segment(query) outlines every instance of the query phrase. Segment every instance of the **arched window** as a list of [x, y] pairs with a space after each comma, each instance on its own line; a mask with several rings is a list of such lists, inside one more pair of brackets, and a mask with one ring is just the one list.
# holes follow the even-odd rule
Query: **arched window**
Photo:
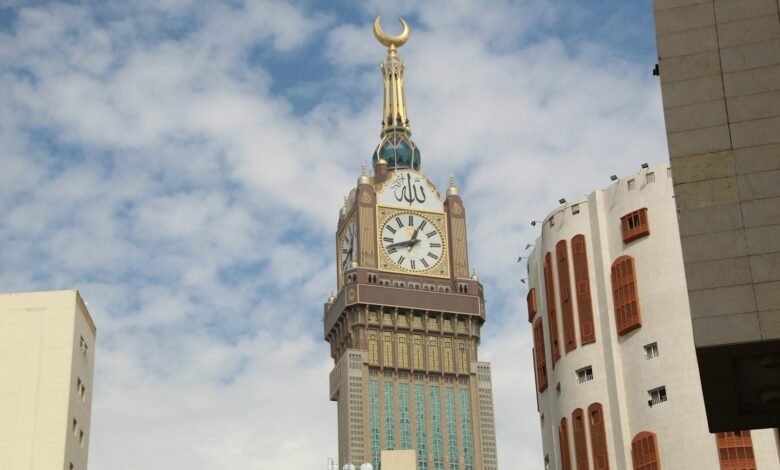
[[641, 327], [641, 318], [638, 297], [636, 276], [634, 258], [627, 256], [621, 256], [613, 263], [611, 271], [611, 279], [617, 331], [619, 335], [623, 335], [637, 328]]
[[645, 431], [638, 434], [632, 439], [632, 448], [631, 452], [633, 465], [633, 470], [660, 470], [660, 462], [657, 441], [657, 436], [653, 433]]
[[756, 463], [755, 461], [750, 431], [738, 431], [736, 432], [717, 433], [716, 436], [720, 462], [721, 470], [756, 470]]
[[556, 257], [558, 276], [558, 281], [559, 295], [561, 303], [564, 343], [565, 351], [568, 352], [576, 348], [576, 341], [571, 293], [571, 285], [569, 269], [567, 244], [565, 240], [561, 240], [556, 245]]
[[574, 439], [574, 444], [576, 468], [578, 470], [590, 470], [587, 447], [587, 442], [583, 409], [577, 408], [572, 415], [572, 423]]
[[555, 295], [554, 290], [552, 268], [552, 255], [548, 252], [545, 257], [544, 271], [546, 300], [547, 307], [549, 332], [551, 344], [552, 359], [554, 368], [557, 361], [561, 356], [559, 346], [558, 332]]
[[571, 470], [571, 464], [568, 437], [566, 418], [564, 417], [561, 421], [559, 428], [559, 439], [560, 445], [561, 463], [560, 470]]
[[589, 423], [593, 461], [595, 470], [609, 470], [608, 460], [607, 442], [603, 412], [603, 406], [599, 403], [593, 403], [588, 407]]
[[582, 345], [596, 342], [592, 305], [592, 301], [589, 283], [589, 272], [584, 235], [579, 234], [572, 238], [572, 255], [574, 271], [575, 292], [576, 292], [581, 341]]
[[548, 385], [545, 350], [544, 344], [543, 327], [542, 318], [540, 317], [534, 322], [533, 329], [534, 346], [535, 366], [535, 370], [537, 381], [537, 385], [539, 393], [543, 392], [547, 389]]

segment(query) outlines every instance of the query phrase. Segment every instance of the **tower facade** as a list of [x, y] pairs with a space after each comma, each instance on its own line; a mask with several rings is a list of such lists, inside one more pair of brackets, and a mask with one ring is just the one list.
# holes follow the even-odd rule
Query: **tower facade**
[[710, 430], [714, 432], [780, 427], [780, 215], [780, 34], [780, 4], [775, 0], [694, 0], [653, 0], [661, 86], [669, 152], [674, 180], [693, 331]]
[[408, 40], [409, 28], [403, 20], [404, 32], [399, 36], [385, 35], [376, 19], [373, 33], [389, 52], [381, 67], [384, 84], [384, 101], [380, 141], [373, 155], [373, 177], [363, 171], [340, 211], [336, 235], [336, 254], [338, 295], [330, 297], [324, 307], [324, 337], [329, 343], [334, 366], [330, 376], [330, 399], [337, 402], [339, 465], [369, 462], [379, 469], [382, 450], [415, 449], [419, 470], [493, 470], [497, 468], [490, 364], [477, 360], [481, 329], [486, 319], [482, 286], [476, 274], [470, 276], [466, 232], [466, 212], [457, 187], [452, 179], [443, 198], [433, 183], [422, 173], [421, 153], [412, 140], [404, 93], [404, 66], [396, 51]]
[[0, 469], [44, 469], [83, 470], [87, 468], [90, 431], [95, 335], [95, 326], [78, 291], [65, 291], [0, 294], [0, 374], [3, 378], [4, 388], [0, 398]]
[[668, 164], [645, 169], [586, 197], [562, 206], [544, 218], [542, 232], [528, 261], [528, 316], [534, 338], [533, 358], [546, 468], [563, 470], [610, 469], [775, 469], [778, 464], [777, 434], [772, 430], [713, 434], [709, 433], [697, 365], [670, 170]]

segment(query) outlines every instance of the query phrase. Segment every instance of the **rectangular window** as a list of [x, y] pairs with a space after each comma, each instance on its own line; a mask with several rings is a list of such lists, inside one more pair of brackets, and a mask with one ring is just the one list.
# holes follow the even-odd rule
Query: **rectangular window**
[[399, 420], [401, 435], [401, 449], [411, 449], [410, 424], [409, 388], [409, 383], [398, 383], [399, 393]]
[[613, 264], [611, 270], [611, 277], [615, 315], [615, 320], [618, 334], [623, 335], [641, 327], [641, 314], [638, 301], [637, 282], [633, 257], [625, 256], [620, 256]]
[[424, 385], [420, 384], [414, 384], [415, 430], [417, 452], [418, 468], [420, 470], [427, 469], [427, 460], [428, 456], [427, 451], [426, 428], [426, 419], [424, 395]]
[[664, 386], [648, 391], [650, 398], [648, 404], [651, 406], [659, 404], [667, 401], [667, 397], [666, 390]]
[[424, 356], [422, 340], [422, 336], [415, 335], [413, 338], [413, 367], [416, 369], [424, 369]]
[[387, 312], [383, 314], [383, 324], [388, 326], [392, 326], [393, 325], [392, 318], [392, 314]]
[[377, 323], [378, 321], [378, 316], [376, 311], [369, 311], [368, 316], [368, 322], [371, 323]]
[[593, 372], [591, 366], [587, 366], [576, 371], [577, 376], [578, 380], [578, 383], [582, 383], [593, 380]]
[[443, 331], [447, 332], [451, 332], [453, 331], [452, 324], [452, 320], [448, 318], [447, 318], [443, 320]]
[[74, 436], [78, 435], [77, 434], [77, 428], [78, 424], [76, 418], [73, 418], [72, 425], [72, 431]]
[[438, 328], [437, 318], [428, 318], [427, 325], [429, 330], [437, 330]]
[[383, 365], [386, 366], [392, 367], [394, 362], [393, 360], [392, 333], [383, 333]]
[[653, 172], [648, 172], [646, 175], [646, 183], [651, 183], [655, 182], [655, 173]]
[[419, 315], [415, 315], [413, 316], [413, 320], [412, 327], [418, 329], [422, 329], [423, 327], [422, 317]]
[[85, 431], [81, 430], [79, 432], [79, 443], [81, 447], [84, 447], [84, 432]]
[[467, 373], [469, 372], [468, 368], [468, 364], [466, 358], [466, 351], [465, 342], [461, 340], [457, 344], [457, 353], [458, 371], [461, 373]]
[[630, 192], [631, 191], [636, 189], [636, 183], [635, 179], [631, 179], [627, 181], [627, 188]]
[[430, 396], [431, 424], [433, 435], [432, 444], [433, 442], [433, 450], [434, 470], [443, 470], [443, 460], [444, 462], [442, 427], [440, 390], [439, 386], [429, 386]]
[[447, 338], [443, 340], [444, 366], [444, 372], [454, 372], [454, 357], [452, 347], [452, 343], [451, 339]]
[[369, 363], [373, 365], [379, 365], [378, 352], [378, 338], [376, 332], [369, 332], [368, 337], [368, 343]]
[[572, 214], [575, 215], [580, 213], [580, 205], [578, 204], [574, 204], [571, 208]]
[[439, 359], [439, 354], [438, 341], [436, 337], [429, 337], [428, 351], [428, 355], [429, 361], [428, 366], [430, 370], [436, 371], [440, 370]]
[[657, 342], [653, 342], [644, 346], [645, 354], [646, 359], [651, 359], [656, 357], [660, 354], [659, 353]]
[[370, 432], [372, 461], [377, 469], [380, 461], [380, 427], [379, 388], [379, 382], [375, 380], [369, 380], [369, 412]]
[[402, 327], [406, 327], [408, 326], [406, 314], [399, 314], [397, 318], [398, 324], [398, 326]]
[[384, 406], [386, 444], [384, 449], [391, 450], [395, 450], [395, 429], [394, 408], [395, 410], [394, 401], [394, 386], [393, 382], [384, 382], [383, 398]]
[[643, 208], [625, 215], [621, 219], [621, 223], [623, 242], [628, 243], [635, 240], [650, 235], [648, 217], [647, 212], [647, 208]]

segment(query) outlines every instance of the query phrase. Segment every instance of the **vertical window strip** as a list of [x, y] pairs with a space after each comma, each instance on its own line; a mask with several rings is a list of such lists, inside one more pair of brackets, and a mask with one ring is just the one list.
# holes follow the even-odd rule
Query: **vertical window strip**
[[540, 393], [544, 392], [548, 386], [548, 382], [546, 364], [546, 358], [544, 346], [543, 324], [541, 316], [534, 323], [533, 328], [535, 367], [538, 391]]
[[452, 340], [448, 338], [443, 339], [444, 355], [444, 372], [454, 372], [454, 367], [452, 345]]
[[447, 426], [448, 444], [450, 467], [451, 470], [459, 470], [457, 438], [457, 428], [455, 412], [455, 406], [454, 389], [450, 388], [445, 388], [445, 406]]
[[438, 338], [431, 336], [429, 339], [429, 348], [428, 352], [429, 356], [429, 362], [428, 366], [430, 370], [436, 371], [440, 371], [439, 359], [439, 355]]
[[413, 367], [416, 369], [424, 369], [424, 353], [422, 341], [422, 337], [417, 335], [413, 336]]
[[439, 386], [430, 386], [431, 426], [433, 434], [433, 448], [434, 470], [443, 470], [442, 426], [440, 390]]
[[378, 365], [378, 341], [376, 332], [369, 332], [368, 336], [369, 338], [369, 363], [373, 365]]
[[574, 270], [574, 275], [575, 289], [577, 300], [578, 316], [580, 327], [581, 344], [588, 344], [596, 341], [592, 304], [592, 300], [589, 283], [589, 274], [585, 241], [585, 236], [580, 234], [572, 238], [572, 255]]
[[574, 444], [576, 468], [578, 470], [589, 470], [589, 463], [587, 447], [587, 442], [583, 410], [581, 408], [577, 408], [572, 415], [572, 422], [574, 438]]
[[561, 470], [571, 470], [571, 464], [569, 447], [568, 436], [568, 432], [566, 418], [564, 417], [561, 421], [559, 428], [559, 440], [560, 446], [561, 466]]
[[394, 386], [393, 382], [384, 382], [384, 401], [385, 423], [386, 445], [386, 450], [395, 450], [395, 430], [394, 407]]
[[551, 346], [553, 369], [555, 364], [560, 357], [559, 340], [558, 335], [557, 316], [555, 306], [556, 303], [554, 290], [552, 268], [552, 255], [548, 252], [545, 257], [544, 271], [546, 299]]
[[561, 309], [564, 339], [564, 348], [567, 353], [577, 348], [574, 323], [573, 310], [571, 294], [571, 282], [569, 270], [568, 251], [566, 240], [560, 240], [556, 245], [556, 260], [557, 264], [559, 297], [561, 302]]
[[468, 367], [468, 363], [466, 359], [466, 346], [464, 341], [460, 340], [457, 344], [458, 352], [457, 350], [458, 358], [458, 371], [462, 373], [468, 373], [469, 371]]
[[595, 470], [609, 470], [607, 444], [607, 440], [603, 412], [603, 406], [599, 403], [593, 403], [588, 408], [590, 435], [594, 466]]
[[398, 367], [407, 368], [409, 367], [408, 355], [408, 351], [407, 336], [404, 334], [397, 334], [398, 362]]
[[618, 334], [623, 335], [637, 328], [641, 327], [641, 315], [638, 300], [634, 259], [629, 256], [621, 256], [612, 264], [611, 275], [614, 307], [615, 311], [615, 320]]
[[465, 466], [465, 470], [473, 470], [473, 448], [471, 426], [471, 415], [469, 390], [465, 389], [460, 389], [461, 411], [461, 421], [463, 445], [463, 458]]
[[379, 392], [379, 383], [375, 380], [369, 380], [369, 402], [370, 424], [371, 447], [372, 459], [375, 468], [379, 468], [380, 458], [380, 433]]
[[409, 390], [409, 384], [405, 383], [401, 383], [398, 385], [399, 391], [399, 420], [401, 435], [401, 449], [411, 449], [410, 424]]
[[392, 334], [390, 333], [383, 333], [383, 362], [384, 366], [393, 367], [393, 357]]
[[423, 384], [414, 384], [414, 391], [415, 395], [414, 399], [415, 413], [415, 427], [418, 467], [419, 470], [428, 470], [428, 463], [426, 429], [425, 393]]

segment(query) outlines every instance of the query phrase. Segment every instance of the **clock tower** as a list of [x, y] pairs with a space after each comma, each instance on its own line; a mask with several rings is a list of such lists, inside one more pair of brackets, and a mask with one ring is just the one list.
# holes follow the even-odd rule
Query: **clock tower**
[[378, 470], [381, 450], [415, 449], [418, 470], [497, 470], [490, 364], [478, 360], [481, 327], [486, 320], [482, 287], [476, 274], [469, 275], [465, 208], [452, 177], [443, 197], [433, 183], [423, 174], [421, 153], [412, 140], [404, 93], [404, 67], [397, 50], [408, 40], [409, 28], [402, 18], [403, 33], [392, 37], [382, 31], [379, 16], [374, 23], [374, 35], [389, 53], [380, 67], [384, 83], [384, 101], [380, 139], [372, 158], [373, 176], [367, 176], [365, 167], [340, 211], [336, 236], [336, 250], [338, 295], [330, 297], [324, 307], [324, 332], [335, 365], [330, 375], [330, 399], [337, 402], [339, 465], [370, 463]]

